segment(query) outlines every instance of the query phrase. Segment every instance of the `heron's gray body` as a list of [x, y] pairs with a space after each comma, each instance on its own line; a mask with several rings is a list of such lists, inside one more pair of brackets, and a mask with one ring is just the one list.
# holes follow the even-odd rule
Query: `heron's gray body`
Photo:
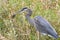
[[[30, 17], [32, 13], [32, 11], [31, 10], [27, 8], [23, 8], [23, 9], [18, 12], [20, 12], [26, 10], [27, 14], [25, 16], [28, 21], [31, 25], [35, 26], [36, 30], [40, 32], [41, 33], [47, 34], [55, 38], [58, 38], [57, 32], [55, 30], [48, 21], [41, 17], [42, 16], [37, 16], [33, 18], [35, 19], [31, 19]], [[15, 16], [14, 14], [13, 16]]]
[[58, 36], [55, 30], [48, 21], [41, 17], [42, 16], [37, 16], [33, 18], [35, 19], [31, 19], [28, 15], [26, 15], [26, 19], [27, 19], [29, 23], [35, 27], [37, 31], [41, 32], [42, 34], [46, 34], [51, 36], [55, 38], [58, 38]]
[[55, 38], [58, 38], [58, 36], [55, 30], [48, 21], [43, 18], [40, 16], [36, 16], [34, 19], [36, 26], [37, 30], [42, 33], [49, 35], [50, 35]]

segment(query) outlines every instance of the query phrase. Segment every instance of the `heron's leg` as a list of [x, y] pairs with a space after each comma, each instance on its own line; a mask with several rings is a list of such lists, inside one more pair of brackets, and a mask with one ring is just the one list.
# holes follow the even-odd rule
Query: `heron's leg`
[[39, 40], [40, 36], [39, 38], [39, 32], [37, 30], [37, 40]]

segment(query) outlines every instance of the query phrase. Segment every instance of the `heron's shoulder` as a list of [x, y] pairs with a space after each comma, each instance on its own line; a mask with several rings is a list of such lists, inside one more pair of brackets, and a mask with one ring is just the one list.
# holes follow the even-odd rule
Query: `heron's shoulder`
[[42, 19], [42, 16], [35, 16], [34, 19]]
[[34, 20], [42, 23], [49, 24], [49, 23], [46, 19], [41, 16], [35, 16]]

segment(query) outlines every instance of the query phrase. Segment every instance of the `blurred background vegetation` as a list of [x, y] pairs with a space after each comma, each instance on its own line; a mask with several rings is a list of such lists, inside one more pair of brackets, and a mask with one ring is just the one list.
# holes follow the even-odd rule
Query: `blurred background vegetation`
[[[16, 16], [13, 20], [11, 17], [15, 12], [24, 7], [28, 7], [28, 8], [32, 9], [33, 13], [31, 17], [33, 18], [35, 16], [40, 15], [41, 16], [50, 22], [53, 27], [54, 27], [58, 34], [59, 36], [60, 34], [60, 0], [0, 0], [0, 40], [53, 40], [53, 38], [46, 36], [42, 36], [38, 33], [36, 31], [34, 27], [33, 27], [29, 24], [24, 16], [24, 14], [20, 15], [16, 15]], [[39, 36], [38, 37], [38, 35], [39, 35]]]

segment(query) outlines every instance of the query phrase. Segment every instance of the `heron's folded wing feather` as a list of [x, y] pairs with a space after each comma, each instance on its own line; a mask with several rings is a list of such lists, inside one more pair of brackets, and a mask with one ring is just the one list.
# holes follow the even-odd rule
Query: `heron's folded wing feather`
[[55, 32], [56, 33], [55, 29], [53, 28], [49, 22], [40, 16], [37, 16], [33, 19], [36, 19], [34, 20], [38, 22], [37, 23], [45, 28]]

